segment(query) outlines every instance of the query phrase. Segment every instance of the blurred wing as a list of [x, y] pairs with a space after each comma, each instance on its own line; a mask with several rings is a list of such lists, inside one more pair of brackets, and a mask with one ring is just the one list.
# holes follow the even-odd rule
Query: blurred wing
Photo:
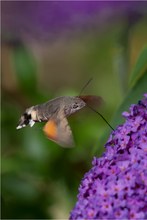
[[83, 100], [88, 106], [93, 107], [99, 107], [104, 103], [102, 98], [99, 96], [91, 95], [87, 95], [85, 96], [79, 96], [79, 98]]
[[74, 146], [74, 144], [72, 132], [69, 125], [67, 120], [63, 112], [59, 111], [58, 114], [53, 116], [45, 125], [43, 129], [44, 132], [48, 139], [49, 139], [55, 142], [61, 146], [63, 147], [70, 148]]

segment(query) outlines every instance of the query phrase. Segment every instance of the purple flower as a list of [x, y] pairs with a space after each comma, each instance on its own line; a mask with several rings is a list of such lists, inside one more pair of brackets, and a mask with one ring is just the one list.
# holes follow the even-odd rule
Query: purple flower
[[105, 146], [107, 150], [101, 158], [94, 157], [92, 164], [94, 165], [88, 173], [86, 173], [81, 183], [79, 190], [78, 201], [75, 206], [70, 215], [70, 219], [147, 219], [147, 94], [145, 94], [145, 98], [136, 105], [131, 105], [130, 112], [123, 113], [123, 115], [126, 119], [125, 123], [117, 128], [111, 135]]
[[123, 17], [128, 17], [130, 23], [133, 23], [146, 13], [146, 4], [145, 2], [129, 2], [119, 1], [121, 2], [113, 1], [51, 1], [2, 1], [2, 31], [7, 37], [10, 35], [15, 38], [27, 36], [26, 37], [32, 36], [35, 38], [50, 38], [55, 32], [57, 37], [59, 32], [59, 31], [68, 30], [72, 30], [76, 28], [78, 30], [84, 29], [89, 27], [92, 28], [96, 27], [96, 30], [103, 30], [105, 26], [109, 26], [111, 22]]

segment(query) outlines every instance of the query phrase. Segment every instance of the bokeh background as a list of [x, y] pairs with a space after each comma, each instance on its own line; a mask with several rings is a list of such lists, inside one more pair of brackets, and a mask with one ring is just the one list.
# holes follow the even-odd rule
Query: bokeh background
[[50, 141], [45, 137], [42, 131], [43, 123], [37, 124], [32, 128], [28, 127], [18, 131], [16, 127], [20, 116], [26, 108], [46, 101], [53, 98], [64, 95], [78, 95], [86, 82], [92, 77], [93, 81], [88, 85], [83, 94], [101, 95], [104, 100], [104, 104], [98, 111], [115, 127], [122, 119], [119, 111], [119, 120], [112, 119], [129, 90], [129, 78], [139, 55], [147, 42], [147, 3], [140, 1], [103, 1], [77, 1], [73, 2], [51, 1], [1, 1], [1, 30], [2, 34], [1, 53], [2, 85], [2, 107], [1, 111], [2, 131], [2, 167], [1, 171], [2, 181], [2, 219], [58, 219], [68, 218], [71, 210], [75, 203], [80, 181], [84, 174], [91, 166], [91, 160], [94, 155], [101, 155], [104, 150], [104, 144], [111, 131], [104, 121], [95, 113], [90, 110], [86, 109], [69, 118], [76, 142], [75, 149], [65, 149]]

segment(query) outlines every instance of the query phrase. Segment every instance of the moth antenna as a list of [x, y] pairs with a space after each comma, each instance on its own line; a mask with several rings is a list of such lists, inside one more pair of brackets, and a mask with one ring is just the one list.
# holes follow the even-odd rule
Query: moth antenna
[[79, 97], [88, 85], [93, 79], [92, 76], [82, 88], [79, 94]]
[[104, 117], [104, 116], [93, 108], [91, 106], [87, 105], [87, 106], [101, 117], [107, 124], [114, 132], [114, 129]]

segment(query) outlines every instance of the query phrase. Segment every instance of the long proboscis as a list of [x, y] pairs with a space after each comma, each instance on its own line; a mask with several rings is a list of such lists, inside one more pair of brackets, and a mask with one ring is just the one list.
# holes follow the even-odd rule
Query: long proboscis
[[100, 96], [89, 96], [91, 95], [87, 96], [81, 96], [82, 93], [89, 84], [93, 79], [92, 76], [83, 87], [80, 92], [79, 95], [79, 96], [82, 100], [86, 102], [87, 106], [93, 111], [99, 115], [106, 123], [114, 132], [114, 129], [110, 124], [101, 113], [94, 109], [91, 105], [91, 103], [95, 105], [96, 104], [100, 105], [104, 102], [103, 101]]
[[101, 106], [104, 102], [103, 99], [99, 96], [89, 95], [85, 96], [79, 96], [79, 98], [81, 98], [86, 104], [88, 108], [89, 108], [100, 116], [107, 124], [114, 132], [114, 129], [113, 128], [110, 124], [101, 113], [96, 110], [94, 110], [96, 109], [92, 107], [95, 106], [93, 107], [97, 107]]
[[90, 109], [99, 115], [106, 123], [114, 132], [114, 129], [110, 124], [101, 113], [100, 113], [92, 107], [88, 105], [87, 105]]

